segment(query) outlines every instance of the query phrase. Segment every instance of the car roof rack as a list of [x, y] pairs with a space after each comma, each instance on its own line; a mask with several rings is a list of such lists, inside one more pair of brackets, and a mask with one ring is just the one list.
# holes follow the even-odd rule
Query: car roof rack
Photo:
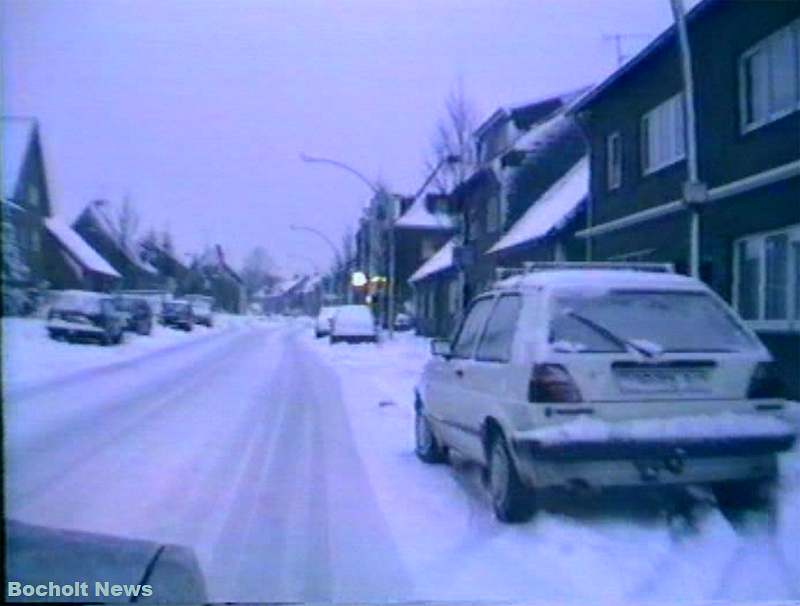
[[525, 262], [521, 268], [498, 267], [495, 271], [497, 281], [512, 277], [521, 276], [539, 271], [566, 270], [620, 270], [659, 273], [675, 273], [673, 263], [639, 262], [572, 262], [568, 261], [544, 262]]

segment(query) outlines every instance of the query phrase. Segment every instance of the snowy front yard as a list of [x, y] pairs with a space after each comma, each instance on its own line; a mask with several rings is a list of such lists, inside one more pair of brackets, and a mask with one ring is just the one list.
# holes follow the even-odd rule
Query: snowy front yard
[[123, 344], [105, 347], [94, 343], [69, 343], [48, 338], [44, 319], [8, 317], [2, 318], [2, 360], [4, 389], [11, 391], [41, 385], [83, 371], [128, 361], [176, 346], [247, 326], [259, 321], [253, 317], [218, 314], [212, 329], [197, 324], [191, 332], [177, 330], [154, 323], [151, 335], [147, 337], [126, 331]]
[[800, 599], [800, 451], [796, 449], [781, 458], [781, 484], [776, 528], [772, 531], [765, 516], [755, 514], [733, 526], [713, 504], [696, 503], [694, 528], [681, 520], [669, 521], [659, 507], [645, 500], [592, 497], [587, 501], [555, 503], [526, 524], [512, 527], [495, 521], [476, 466], [458, 461], [449, 466], [425, 466], [413, 453], [413, 388], [429, 355], [428, 341], [409, 334], [398, 334], [395, 340], [373, 345], [330, 345], [307, 334], [303, 337], [308, 347], [322, 356], [339, 374], [353, 432], [378, 501], [417, 587], [418, 599], [471, 600], [536, 600], [585, 603], [608, 602], [684, 602], [717, 599], [729, 600]]

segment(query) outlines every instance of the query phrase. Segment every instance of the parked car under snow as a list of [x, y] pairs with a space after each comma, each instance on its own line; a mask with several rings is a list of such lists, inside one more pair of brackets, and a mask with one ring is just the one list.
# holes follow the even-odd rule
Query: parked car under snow
[[536, 508], [536, 490], [553, 488], [704, 484], [713, 487], [719, 501], [731, 505], [766, 502], [777, 473], [777, 454], [792, 447], [797, 432], [783, 415], [793, 404], [785, 401], [768, 351], [727, 305], [699, 280], [679, 275], [638, 270], [581, 269], [540, 270], [504, 280], [474, 300], [453, 341], [433, 341], [433, 359], [427, 364], [416, 394], [416, 453], [425, 462], [443, 461], [451, 448], [486, 467], [493, 508], [502, 521], [525, 520]]
[[378, 338], [376, 325], [371, 310], [366, 305], [344, 305], [338, 307], [331, 322], [330, 335], [330, 342], [335, 343], [343, 341], [352, 343], [367, 342], [377, 342]]
[[147, 300], [143, 298], [126, 295], [115, 296], [114, 302], [118, 311], [123, 317], [125, 322], [124, 329], [142, 335], [148, 335], [152, 332], [153, 318], [153, 311]]
[[182, 329], [186, 331], [192, 331], [195, 322], [192, 304], [187, 301], [175, 299], [164, 303], [162, 307], [161, 322], [163, 325]]
[[93, 292], [72, 290], [58, 293], [48, 312], [47, 327], [49, 336], [56, 340], [77, 341], [95, 341], [105, 345], [122, 343], [125, 320], [116, 309], [112, 296], [106, 294]]
[[321, 338], [329, 335], [332, 321], [337, 309], [335, 306], [323, 306], [320, 310], [315, 322], [315, 338]]

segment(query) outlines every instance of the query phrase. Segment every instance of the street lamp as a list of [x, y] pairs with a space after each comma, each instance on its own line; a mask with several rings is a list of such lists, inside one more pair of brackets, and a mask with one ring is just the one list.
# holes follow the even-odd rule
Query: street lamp
[[670, 0], [679, 47], [682, 73], [685, 95], [685, 107], [686, 111], [685, 130], [688, 180], [684, 183], [683, 194], [684, 202], [690, 213], [690, 274], [696, 278], [700, 278], [700, 212], [699, 208], [707, 199], [707, 187], [699, 178], [696, 137], [696, 117], [694, 99], [694, 90], [691, 51], [688, 38], [683, 0]]
[[335, 261], [337, 265], [343, 265], [342, 263], [340, 254], [337, 248], [331, 239], [322, 232], [312, 227], [301, 225], [296, 225], [292, 224], [289, 228], [293, 231], [305, 231], [313, 234], [322, 240], [330, 247], [334, 254]]

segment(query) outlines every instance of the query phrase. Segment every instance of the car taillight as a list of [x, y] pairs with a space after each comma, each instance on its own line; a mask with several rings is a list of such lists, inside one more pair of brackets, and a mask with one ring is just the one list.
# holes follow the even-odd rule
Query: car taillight
[[530, 402], [583, 402], [580, 391], [569, 372], [560, 364], [535, 364], [533, 369], [529, 385], [528, 398]]
[[752, 399], [769, 398], [783, 398], [785, 395], [785, 387], [774, 362], [759, 362], [756, 367], [751, 378], [748, 390], [747, 397]]

